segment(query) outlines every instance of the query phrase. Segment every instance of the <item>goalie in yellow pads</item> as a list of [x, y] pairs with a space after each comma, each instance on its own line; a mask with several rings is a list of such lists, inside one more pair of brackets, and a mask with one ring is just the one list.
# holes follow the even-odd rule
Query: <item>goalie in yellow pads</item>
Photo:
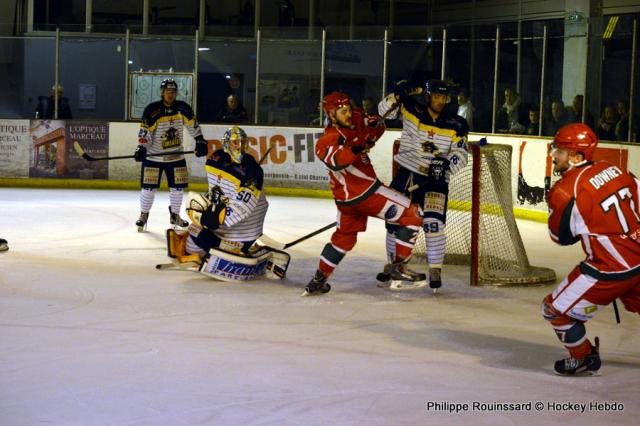
[[214, 278], [227, 281], [245, 281], [265, 275], [280, 278], [285, 276], [290, 257], [287, 253], [270, 248], [254, 246], [255, 241], [262, 235], [263, 224], [268, 206], [263, 190], [263, 169], [251, 155], [246, 154], [247, 140], [246, 134], [240, 127], [232, 127], [227, 130], [222, 138], [223, 148], [216, 151], [208, 158], [205, 165], [210, 190], [205, 194], [188, 193], [187, 212], [192, 222], [185, 233], [177, 233], [174, 229], [167, 230], [167, 236], [169, 256], [175, 258], [180, 262], [194, 262], [199, 265], [199, 271]]

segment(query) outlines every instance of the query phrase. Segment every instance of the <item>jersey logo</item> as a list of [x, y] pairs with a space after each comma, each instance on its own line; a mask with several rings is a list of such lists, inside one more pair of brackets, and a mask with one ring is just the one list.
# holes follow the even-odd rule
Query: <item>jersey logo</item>
[[164, 137], [162, 143], [162, 148], [165, 149], [177, 146], [179, 146], [181, 143], [180, 139], [179, 139], [177, 130], [173, 126], [164, 133]]

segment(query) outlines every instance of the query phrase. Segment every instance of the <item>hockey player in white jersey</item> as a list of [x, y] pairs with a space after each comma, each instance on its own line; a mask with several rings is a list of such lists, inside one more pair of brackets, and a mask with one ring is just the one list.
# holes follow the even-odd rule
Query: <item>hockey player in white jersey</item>
[[[208, 152], [208, 146], [203, 136], [191, 106], [182, 101], [176, 100], [178, 85], [173, 79], [164, 79], [161, 84], [161, 100], [149, 104], [144, 111], [138, 137], [138, 145], [134, 154], [135, 161], [142, 162], [141, 173], [140, 215], [136, 223], [140, 232], [146, 228], [148, 218], [163, 172], [165, 172], [170, 190], [170, 224], [185, 227], [189, 223], [178, 216], [183, 198], [183, 191], [188, 185], [188, 174], [187, 165], [183, 154], [170, 155], [174, 152], [184, 151], [182, 137], [184, 126], [195, 140], [195, 156], [205, 156]], [[164, 154], [159, 157], [153, 154]]]
[[219, 279], [228, 279], [234, 281], [241, 281], [261, 275], [265, 268], [270, 269], [269, 261], [275, 256], [281, 259], [284, 255], [284, 262], [278, 264], [281, 268], [278, 272], [283, 276], [289, 261], [287, 253], [256, 249], [254, 242], [261, 236], [268, 205], [263, 189], [263, 169], [252, 156], [246, 153], [248, 139], [244, 130], [239, 127], [232, 127], [227, 130], [222, 138], [223, 148], [216, 151], [207, 159], [205, 167], [207, 172], [209, 191], [206, 195], [191, 194], [187, 203], [187, 210], [192, 222], [189, 226], [187, 234], [180, 234], [172, 230], [168, 231], [169, 248], [170, 256], [179, 254], [183, 251], [188, 255], [204, 257], [200, 271]]
[[[398, 163], [399, 168], [389, 187], [407, 195], [423, 209], [423, 228], [425, 235], [427, 260], [429, 264], [429, 285], [434, 291], [441, 286], [441, 270], [445, 254], [446, 236], [445, 232], [449, 181], [450, 175], [457, 172], [466, 165], [468, 153], [467, 140], [468, 126], [464, 118], [445, 111], [445, 106], [449, 102], [450, 90], [446, 82], [439, 80], [430, 80], [425, 84], [414, 84], [404, 81], [397, 85], [393, 92], [378, 104], [379, 113], [392, 119], [401, 115], [403, 122], [399, 150], [394, 159]], [[394, 251], [395, 231], [393, 225], [387, 225], [387, 250], [389, 259], [393, 259], [395, 255]], [[388, 266], [378, 277], [382, 282], [389, 279]]]

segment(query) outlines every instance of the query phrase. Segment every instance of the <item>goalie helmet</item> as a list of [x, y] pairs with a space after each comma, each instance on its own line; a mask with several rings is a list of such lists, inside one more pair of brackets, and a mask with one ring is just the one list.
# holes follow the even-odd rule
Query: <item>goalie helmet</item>
[[178, 86], [175, 80], [171, 79], [164, 79], [161, 83], [160, 87], [161, 91], [168, 90], [172, 90], [176, 91], [178, 90]]
[[565, 150], [571, 153], [581, 153], [586, 161], [591, 161], [598, 142], [597, 136], [588, 125], [581, 123], [571, 123], [560, 128], [554, 137], [553, 148], [557, 148]]
[[233, 161], [237, 163], [241, 163], [243, 155], [246, 151], [247, 147], [248, 139], [247, 135], [242, 128], [235, 126], [228, 129], [223, 135], [222, 142], [224, 151], [228, 153]]

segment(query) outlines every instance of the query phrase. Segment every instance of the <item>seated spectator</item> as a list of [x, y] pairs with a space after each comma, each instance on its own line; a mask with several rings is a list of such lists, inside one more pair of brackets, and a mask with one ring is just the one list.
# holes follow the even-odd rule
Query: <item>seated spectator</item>
[[539, 108], [536, 106], [532, 106], [529, 110], [529, 125], [527, 128], [526, 134], [536, 136], [540, 135], [540, 117]]
[[362, 108], [365, 112], [366, 114], [371, 115], [376, 115], [378, 114], [377, 109], [377, 105], [373, 100], [371, 97], [364, 97], [362, 101]]
[[[572, 108], [567, 108], [569, 116], [569, 122], [582, 122], [584, 95], [575, 95], [572, 105]], [[592, 114], [587, 111], [585, 115], [585, 119], [584, 123], [593, 129], [594, 127], [594, 119]]]
[[554, 136], [559, 129], [568, 123], [570, 118], [562, 100], [557, 100], [552, 102], [551, 109], [551, 115], [546, 123], [546, 129], [544, 134], [548, 136]]
[[629, 107], [627, 102], [623, 100], [618, 101], [616, 109], [618, 114], [619, 119], [616, 124], [615, 130], [616, 140], [619, 141], [634, 141], [637, 131], [636, 124], [632, 119], [632, 125], [631, 138], [629, 138]]
[[[38, 103], [35, 114], [38, 119], [54, 119], [55, 107], [55, 98], [56, 86], [54, 85], [51, 89], [49, 96], [38, 96]], [[71, 119], [72, 115], [68, 98], [63, 96], [64, 89], [62, 85], [57, 85], [58, 101], [58, 119]]]
[[458, 107], [457, 111], [457, 115], [463, 117], [467, 122], [469, 130], [472, 131], [474, 130], [473, 119], [475, 108], [470, 100], [467, 95], [466, 90], [460, 90], [457, 96]]
[[598, 122], [597, 129], [597, 133], [598, 139], [602, 140], [615, 141], [616, 139], [615, 129], [618, 121], [615, 110], [613, 106], [606, 106]]
[[498, 133], [525, 134], [527, 124], [526, 114], [526, 110], [520, 98], [512, 88], [507, 88], [504, 93], [505, 95], [505, 101], [498, 113], [498, 119], [496, 125]]
[[217, 115], [215, 120], [216, 122], [236, 124], [240, 123], [244, 123], [248, 122], [248, 116], [246, 111], [235, 94], [230, 94], [227, 99], [227, 104]]

